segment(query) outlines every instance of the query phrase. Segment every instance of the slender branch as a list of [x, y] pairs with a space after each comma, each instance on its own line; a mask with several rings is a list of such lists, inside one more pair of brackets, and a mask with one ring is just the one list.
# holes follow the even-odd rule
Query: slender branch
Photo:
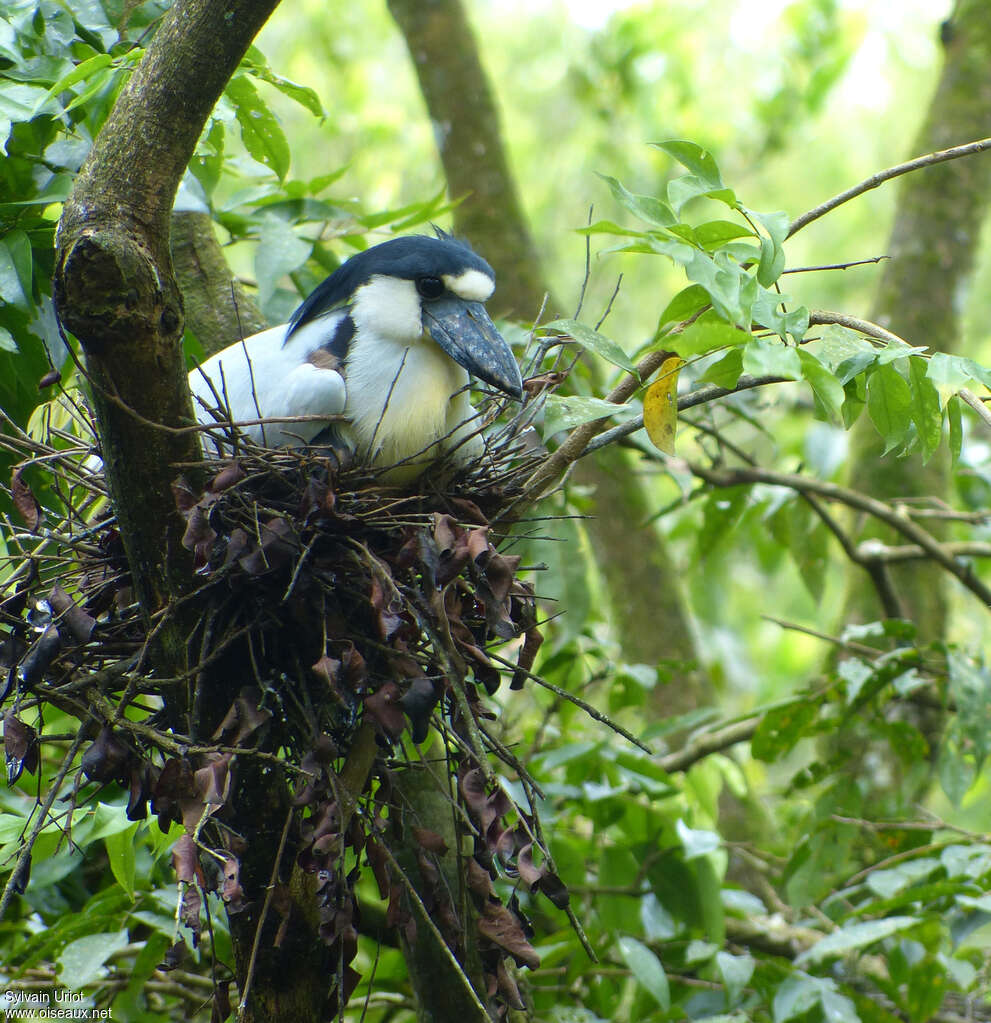
[[782, 271], [782, 275], [831, 270], [844, 270], [870, 264], [877, 264], [892, 257], [886, 255], [872, 257], [840, 263], [827, 264], [806, 266], [787, 268]]
[[984, 402], [979, 398], [968, 388], [961, 388], [958, 393], [961, 399], [976, 412], [979, 417], [987, 426], [991, 426], [991, 413]]
[[808, 493], [816, 494], [827, 500], [837, 501], [869, 514], [888, 525], [922, 550], [935, 562], [956, 578], [986, 606], [991, 607], [991, 589], [977, 577], [970, 566], [957, 560], [930, 534], [894, 507], [863, 494], [835, 484], [805, 476], [752, 468], [712, 469], [699, 465], [686, 463], [689, 470], [698, 477], [715, 486], [724, 487], [761, 483], [773, 486], [782, 486], [803, 494]]
[[910, 344], [898, 335], [871, 321], [846, 314], [828, 310], [811, 310], [809, 320], [810, 325], [837, 324], [885, 342], [906, 345]]
[[37, 819], [19, 855], [0, 899], [0, 920], [2, 920], [26, 868], [35, 842], [46, 824], [48, 815], [63, 782], [70, 769], [74, 759], [85, 739], [85, 730], [81, 727], [72, 745], [66, 754], [42, 806]]
[[752, 738], [763, 718], [763, 714], [756, 717], [733, 723], [715, 731], [704, 733], [678, 750], [659, 758], [658, 764], [666, 773], [676, 773], [686, 771], [694, 764], [710, 755]]
[[[922, 560], [929, 557], [928, 553], [917, 545], [886, 545], [877, 540], [867, 540], [856, 546], [857, 560], [883, 563], [895, 563]], [[991, 558], [991, 543], [979, 541], [948, 541], [940, 544], [944, 551], [954, 557]]]
[[[523, 671], [524, 675], [542, 687], [547, 689], [559, 697], [578, 707], [594, 720], [605, 725], [649, 755], [655, 755], [653, 750], [629, 731], [574, 694], [528, 671]], [[513, 670], [520, 670], [518, 666], [489, 650], [490, 658]]]
[[[771, 376], [754, 377], [745, 375], [740, 377], [733, 388], [725, 388], [714, 385], [702, 387], [679, 397], [678, 402], [679, 413], [719, 399], [728, 395], [771, 384], [787, 382], [786, 378]], [[577, 457], [582, 458], [643, 428], [643, 416], [639, 415], [632, 420], [603, 432], [588, 444]]]
[[274, 860], [272, 870], [256, 928], [242, 990], [242, 995], [237, 1010], [237, 1020], [242, 1020], [245, 1016], [256, 966], [257, 958], [261, 942], [262, 932], [271, 904], [278, 881], [279, 871], [290, 827], [296, 808], [291, 806], [287, 814]]
[[947, 161], [983, 152], [991, 148], [991, 137], [921, 156], [878, 172], [856, 185], [837, 195], [802, 215], [792, 222], [786, 237], [790, 237], [809, 224], [841, 205], [875, 188], [895, 177]]

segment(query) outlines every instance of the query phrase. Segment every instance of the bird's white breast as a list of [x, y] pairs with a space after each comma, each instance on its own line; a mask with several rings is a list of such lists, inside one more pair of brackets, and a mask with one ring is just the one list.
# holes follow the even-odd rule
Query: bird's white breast
[[468, 373], [452, 360], [428, 337], [423, 336], [412, 342], [375, 336], [367, 337], [358, 332], [349, 353], [346, 370], [348, 397], [346, 412], [357, 444], [359, 457], [379, 465], [389, 465], [420, 454], [443, 439], [459, 425], [455, 411], [472, 413], [466, 398], [463, 402], [451, 400], [468, 384]]

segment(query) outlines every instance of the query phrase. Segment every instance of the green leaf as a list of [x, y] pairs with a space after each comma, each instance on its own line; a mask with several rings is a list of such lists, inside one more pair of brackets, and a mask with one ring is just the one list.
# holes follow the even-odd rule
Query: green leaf
[[619, 938], [618, 944], [620, 953], [635, 978], [642, 987], [649, 992], [662, 1009], [666, 1011], [670, 1006], [670, 993], [666, 974], [658, 957], [643, 943], [632, 937], [624, 935]]
[[689, 965], [693, 965], [711, 960], [718, 950], [718, 946], [710, 942], [694, 939], [688, 945], [684, 954], [685, 963]]
[[577, 229], [575, 233], [587, 235], [600, 234], [605, 234], [629, 237], [644, 237], [644, 232], [620, 226], [613, 221], [605, 220], [600, 220], [585, 227]]
[[757, 759], [767, 762], [772, 762], [791, 750], [811, 729], [817, 719], [819, 710], [818, 703], [810, 699], [802, 698], [768, 711], [761, 720], [751, 742], [751, 753]]
[[946, 403], [949, 432], [949, 444], [951, 456], [951, 461], [953, 468], [957, 465], [961, 453], [963, 436], [961, 411], [962, 405], [960, 397], [953, 396]]
[[144, 941], [144, 946], [138, 954], [129, 970], [128, 990], [135, 994], [143, 989], [144, 985], [161, 963], [171, 943], [169, 935], [157, 932], [152, 934]]
[[872, 871], [866, 879], [867, 887], [881, 898], [888, 899], [907, 888], [928, 877], [940, 866], [940, 861], [932, 857], [920, 857], [892, 868]]
[[688, 174], [675, 178], [668, 182], [667, 193], [668, 202], [674, 213], [678, 216], [686, 204], [690, 201], [697, 198], [708, 198], [723, 202], [732, 209], [737, 209], [737, 199], [732, 190], [724, 188], [715, 188], [707, 181], [693, 174]]
[[711, 252], [729, 242], [744, 237], [753, 238], [753, 233], [748, 227], [730, 221], [716, 220], [700, 224], [694, 229], [697, 242]]
[[67, 114], [80, 107], [84, 107], [118, 75], [122, 73], [121, 68], [111, 68], [100, 69], [92, 75], [88, 85], [64, 107], [63, 114]]
[[104, 840], [112, 873], [119, 884], [133, 899], [135, 890], [136, 862], [136, 853], [135, 838], [140, 822], [135, 822], [129, 828], [107, 836]]
[[620, 416], [628, 418], [636, 413], [629, 405], [621, 405], [597, 398], [585, 396], [565, 396], [555, 395], [547, 395], [544, 424], [544, 436], [549, 437], [562, 430], [568, 430], [585, 423], [612, 416]]
[[113, 59], [109, 53], [97, 53], [97, 54], [81, 62], [53, 84], [35, 106], [34, 117], [38, 114], [48, 101], [80, 82], [84, 81], [112, 64]]
[[688, 319], [703, 309], [709, 304], [709, 297], [705, 289], [696, 284], [686, 287], [672, 298], [658, 320], [657, 337], [663, 335], [670, 324], [677, 324]]
[[846, 397], [843, 385], [832, 372], [810, 353], [803, 348], [798, 350], [803, 376], [811, 387], [826, 420], [838, 424], [842, 424], [842, 407]]
[[[615, 889], [627, 888], [636, 883], [639, 865], [632, 851], [627, 848], [606, 846], [601, 850], [598, 860], [599, 883], [604, 887]], [[616, 931], [631, 927], [630, 915], [633, 904], [628, 896], [609, 894], [597, 899], [596, 909], [603, 926], [609, 930]]]
[[683, 846], [685, 861], [708, 855], [720, 848], [721, 842], [719, 835], [711, 831], [694, 829], [690, 828], [679, 818], [676, 822], [676, 832]]
[[970, 359], [936, 352], [929, 358], [927, 374], [945, 403], [962, 388], [978, 383], [986, 387], [991, 387], [991, 372]]
[[679, 222], [668, 204], [655, 197], [634, 194], [629, 191], [615, 178], [605, 175], [598, 175], [608, 184], [615, 199], [626, 209], [644, 222], [657, 227], [669, 227]]
[[645, 936], [651, 941], [668, 941], [674, 938], [678, 932], [677, 926], [671, 915], [651, 891], [640, 899], [640, 908], [639, 913]]
[[569, 335], [586, 349], [593, 351], [614, 365], [632, 373], [636, 373], [636, 367], [620, 346], [606, 336], [576, 320], [570, 319], [559, 319], [548, 324], [546, 329], [559, 331]]
[[244, 74], [238, 74], [228, 83], [226, 94], [235, 105], [236, 114], [245, 147], [252, 158], [270, 168], [283, 181], [290, 166], [290, 147], [278, 120], [261, 99], [253, 83]]
[[796, 964], [801, 965], [819, 962], [825, 959], [846, 954], [876, 943], [886, 938], [916, 926], [921, 921], [913, 916], [896, 916], [877, 920], [848, 924], [822, 938], [814, 945], [799, 955], [795, 960]]
[[255, 271], [259, 286], [259, 303], [263, 308], [271, 298], [279, 282], [280, 278], [302, 266], [309, 257], [313, 247], [309, 243], [298, 237], [288, 222], [272, 213], [262, 217], [258, 230], [259, 243], [255, 248]]
[[15, 229], [6, 234], [0, 241], [0, 301], [27, 309], [33, 308], [32, 299], [33, 253], [29, 237], [22, 229]]
[[92, 934], [76, 939], [65, 946], [58, 958], [60, 982], [71, 990], [77, 990], [90, 984], [102, 976], [104, 964], [110, 955], [127, 945], [128, 937], [126, 929], [117, 932]]
[[938, 448], [942, 437], [942, 429], [943, 415], [938, 391], [928, 374], [928, 361], [914, 356], [909, 358], [909, 379], [912, 395], [912, 418], [916, 428], [922, 450], [923, 460], [927, 461]]
[[275, 87], [279, 91], [296, 102], [318, 118], [326, 117], [326, 112], [323, 108], [318, 95], [311, 87], [301, 85], [274, 72], [267, 68], [255, 72], [256, 76]]
[[716, 955], [716, 965], [727, 991], [727, 1001], [731, 1006], [739, 1000], [745, 987], [752, 977], [755, 967], [755, 961], [751, 955], [747, 954], [736, 956], [721, 950]]
[[720, 359], [714, 362], [701, 377], [701, 381], [710, 383], [716, 386], [731, 389], [735, 387], [743, 371], [742, 356], [742, 349], [734, 348], [728, 352]]
[[745, 373], [755, 376], [771, 376], [794, 380], [802, 380], [803, 368], [797, 349], [778, 340], [769, 338], [756, 338], [743, 349], [743, 369]]
[[884, 454], [902, 445], [908, 438], [912, 423], [912, 398], [909, 383], [891, 364], [883, 364], [878, 366], [868, 379], [867, 390], [868, 394], [867, 403], [868, 414], [884, 441]]
[[950, 650], [947, 656], [949, 684], [949, 694], [957, 709], [955, 722], [980, 768], [991, 749], [991, 673], [983, 662], [971, 658], [956, 650]]
[[666, 339], [666, 345], [674, 350], [677, 354], [686, 359], [728, 347], [741, 346], [751, 341], [752, 337], [748, 332], [742, 331], [721, 320], [716, 319], [708, 320], [703, 318], [691, 324], [680, 333]]
[[724, 188], [719, 169], [712, 154], [694, 142], [686, 140], [669, 140], [650, 144], [665, 152], [676, 160], [711, 189], [720, 189]]
[[789, 296], [767, 289], [754, 280], [753, 283], [756, 293], [752, 303], [752, 316], [755, 321], [772, 330], [784, 341], [790, 335], [797, 344], [804, 338], [808, 330], [810, 315], [808, 309], [801, 305], [788, 309], [785, 303], [790, 302]]
[[772, 239], [762, 235], [760, 240], [761, 246], [761, 253], [756, 275], [759, 283], [769, 288], [778, 280], [785, 266], [785, 255], [783, 249], [775, 245]]
[[0, 351], [12, 353], [17, 353], [19, 350], [15, 340], [12, 334], [6, 327], [0, 326]]
[[758, 292], [758, 283], [724, 252], [718, 252], [713, 256], [686, 245], [661, 246], [655, 242], [655, 247], [684, 267], [685, 275], [692, 281], [702, 286], [708, 294], [715, 310], [722, 318], [732, 324], [748, 327], [751, 321], [751, 309]]
[[850, 657], [841, 661], [837, 667], [837, 674], [846, 683], [845, 702], [848, 707], [856, 701], [864, 685], [874, 674], [873, 668], [868, 664], [858, 658]]
[[926, 1023], [936, 1017], [937, 1012], [941, 1007], [948, 988], [947, 970], [935, 959], [928, 957], [912, 967], [909, 977], [907, 1004], [909, 1017], [912, 1023]]
[[772, 1007], [774, 1023], [785, 1023], [789, 1020], [804, 1015], [819, 1001], [821, 992], [821, 983], [818, 979], [802, 974], [787, 977], [775, 993]]

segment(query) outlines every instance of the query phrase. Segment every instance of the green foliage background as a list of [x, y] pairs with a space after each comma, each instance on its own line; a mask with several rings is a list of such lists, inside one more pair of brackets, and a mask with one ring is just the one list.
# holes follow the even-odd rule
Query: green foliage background
[[[828, 665], [823, 642], [765, 619], [764, 614], [833, 632], [845, 583], [844, 567], [821, 522], [800, 500], [768, 487], [699, 491], [687, 474], [649, 462], [656, 511], [665, 518], [718, 701], [679, 719], [655, 717], [672, 666], [626, 664], [612, 623], [599, 613], [597, 557], [580, 525], [561, 521], [562, 544], [534, 544], [528, 554], [550, 566], [539, 587], [562, 611], [536, 670], [550, 682], [593, 703], [660, 751], [649, 758], [546, 690], [504, 696], [504, 729], [546, 791], [543, 813], [552, 853], [602, 963], [592, 967], [563, 918], [542, 897], [521, 892], [544, 961], [531, 986], [539, 1019], [563, 1021], [697, 1019], [926, 1021], [948, 1006], [988, 1017], [991, 854], [986, 766], [991, 680], [981, 652], [982, 613], [959, 591], [952, 634], [918, 649], [911, 628], [882, 622], [841, 633], [841, 653]], [[501, 105], [507, 144], [553, 289], [578, 300], [589, 206], [597, 228], [587, 306], [598, 320], [621, 272], [624, 281], [603, 331], [629, 356], [662, 343], [701, 360], [685, 371], [700, 381], [734, 382], [740, 371], [786, 376], [796, 384], [729, 403], [712, 414], [757, 461], [834, 480], [843, 473], [848, 425], [864, 408], [892, 450], [959, 442], [957, 498], [970, 509], [987, 505], [986, 442], [949, 395], [990, 379], [976, 364], [933, 360], [832, 327], [800, 351], [773, 338], [724, 352], [726, 321], [749, 324], [754, 296], [739, 297], [749, 243], [767, 316], [787, 218], [901, 158], [934, 83], [937, 51], [930, 5], [900, 5], [897, 18], [874, 4], [802, 0], [769, 17], [766, 5], [724, 1], [622, 6], [583, 25], [568, 4], [489, 3], [470, 10]], [[402, 42], [383, 8], [302, 3], [276, 12], [206, 129], [181, 202], [212, 212], [234, 268], [255, 285], [264, 313], [277, 321], [353, 248], [445, 216], [448, 206], [428, 124]], [[14, 0], [0, 16], [0, 125], [8, 134], [0, 174], [0, 407], [18, 427], [39, 422], [37, 381], [63, 353], [48, 301], [58, 205], [161, 9], [152, 3], [128, 9], [127, 43], [116, 37], [125, 9], [86, 1]], [[80, 990], [130, 1021], [208, 1017], [210, 959], [230, 960], [221, 904], [213, 898], [213, 943], [173, 976], [156, 971], [174, 935], [176, 895], [167, 858], [171, 837], [125, 817], [123, 793], [85, 789], [73, 817], [58, 815], [41, 836], [30, 886], [0, 927], [0, 987], [39, 972]], [[894, 194], [881, 189], [841, 209], [787, 244], [789, 267], [882, 256]], [[866, 311], [876, 272], [871, 266], [784, 279], [800, 321], [779, 324], [790, 341], [802, 334], [801, 307]], [[399, 953], [369, 944], [352, 1018], [396, 1019], [408, 991]], [[0, 794], [0, 875], [10, 870], [33, 805], [60, 757], [46, 744], [42, 768]], [[957, 709], [929, 786], [927, 736], [887, 708], [926, 684]], [[965, 350], [979, 361], [986, 352], [990, 263], [985, 253], [967, 299]], [[699, 254], [735, 253], [736, 293], [679, 338], [662, 330], [723, 295]], [[748, 742], [682, 763], [676, 755], [697, 729], [753, 723]], [[858, 723], [858, 735], [885, 778], [853, 776], [843, 738]], [[749, 210], [766, 211], [760, 236], [724, 233], [739, 197]], [[718, 196], [676, 206], [686, 171]], [[678, 451], [691, 460], [708, 453], [703, 434], [686, 434]], [[573, 487], [554, 510], [581, 511], [583, 494]], [[658, 149], [647, 142], [690, 138], [699, 148]], [[1, 543], [16, 552], [20, 527], [11, 518]], [[75, 386], [70, 362], [63, 365], [63, 386]], [[905, 801], [923, 786], [924, 808]]]

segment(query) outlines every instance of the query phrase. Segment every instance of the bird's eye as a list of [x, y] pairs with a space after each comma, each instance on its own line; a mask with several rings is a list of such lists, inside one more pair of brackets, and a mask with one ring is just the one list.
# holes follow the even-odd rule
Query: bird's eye
[[424, 276], [416, 279], [416, 287], [420, 296], [429, 300], [439, 298], [446, 290], [443, 282], [440, 278], [431, 276]]

